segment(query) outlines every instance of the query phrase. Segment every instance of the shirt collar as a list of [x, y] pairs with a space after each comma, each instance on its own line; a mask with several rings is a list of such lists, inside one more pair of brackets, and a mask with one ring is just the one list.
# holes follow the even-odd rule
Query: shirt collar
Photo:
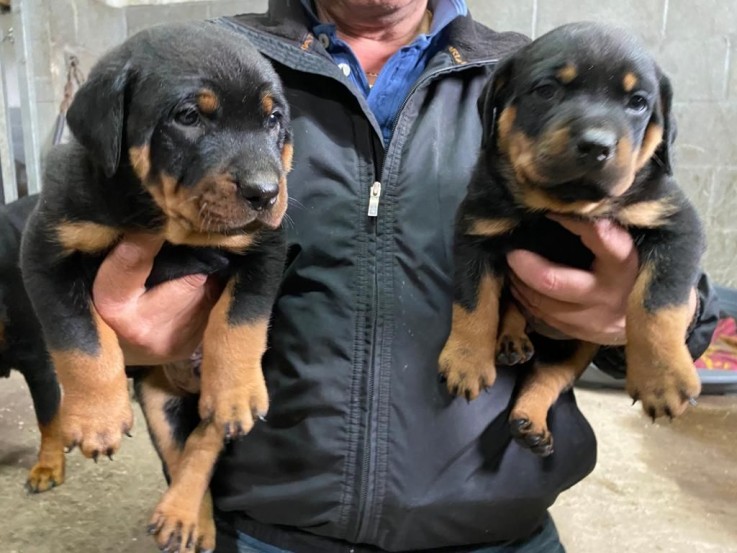
[[[430, 32], [425, 36], [430, 39], [435, 37], [455, 19], [468, 13], [467, 5], [465, 0], [429, 0], [428, 4], [433, 14]], [[328, 29], [334, 31], [335, 25], [322, 23], [317, 16], [314, 4], [314, 0], [300, 0], [307, 14], [311, 29], [315, 35]]]

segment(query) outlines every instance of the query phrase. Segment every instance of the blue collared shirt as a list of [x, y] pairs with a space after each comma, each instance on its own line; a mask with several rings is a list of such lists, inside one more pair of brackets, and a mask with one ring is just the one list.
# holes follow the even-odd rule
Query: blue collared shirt
[[314, 13], [312, 0], [301, 0], [312, 24], [312, 32], [323, 44], [343, 73], [366, 97], [369, 105], [381, 128], [385, 145], [389, 143], [393, 129], [395, 119], [406, 97], [434, 54], [443, 47], [443, 31], [456, 17], [466, 15], [467, 9], [465, 0], [429, 0], [429, 7], [433, 14], [431, 26], [429, 33], [419, 35], [409, 44], [403, 47], [387, 60], [373, 86], [370, 87], [366, 76], [350, 46], [338, 37], [335, 24], [321, 23]]

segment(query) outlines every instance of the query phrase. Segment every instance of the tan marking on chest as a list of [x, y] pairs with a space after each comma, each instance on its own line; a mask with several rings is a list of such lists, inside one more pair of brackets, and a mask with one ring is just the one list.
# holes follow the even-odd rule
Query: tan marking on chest
[[626, 206], [618, 211], [615, 216], [616, 220], [621, 224], [625, 226], [648, 228], [654, 228], [662, 226], [667, 223], [667, 219], [677, 211], [677, 208], [667, 199], [646, 201]]
[[57, 239], [64, 249], [69, 252], [78, 251], [86, 253], [96, 253], [101, 252], [111, 247], [118, 241], [122, 234], [120, 230], [101, 224], [90, 222], [70, 222], [66, 221], [59, 224], [56, 228]]

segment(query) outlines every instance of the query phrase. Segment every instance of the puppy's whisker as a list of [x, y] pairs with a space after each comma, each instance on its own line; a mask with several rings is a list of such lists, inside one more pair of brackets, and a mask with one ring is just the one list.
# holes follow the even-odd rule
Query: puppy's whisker
[[294, 205], [300, 208], [304, 209], [304, 205], [295, 198], [291, 196], [288, 197], [288, 202], [290, 205]]

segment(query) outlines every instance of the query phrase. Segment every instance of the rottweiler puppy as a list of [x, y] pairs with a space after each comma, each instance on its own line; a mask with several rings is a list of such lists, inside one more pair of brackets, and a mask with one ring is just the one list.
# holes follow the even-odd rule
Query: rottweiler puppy
[[572, 340], [552, 340], [538, 332], [527, 333], [526, 318], [505, 291], [506, 253], [515, 248], [531, 249], [556, 262], [589, 269], [594, 258], [579, 239], [545, 218], [550, 213], [592, 220], [608, 217], [631, 232], [639, 257], [639, 273], [626, 307], [627, 390], [652, 418], [679, 415], [700, 392], [700, 381], [684, 341], [693, 315], [688, 308], [690, 289], [695, 285], [705, 241], [698, 215], [673, 178], [671, 157], [675, 132], [670, 81], [638, 41], [622, 30], [591, 23], [577, 23], [559, 27], [519, 50], [501, 63], [478, 102], [484, 128], [481, 150], [467, 193], [458, 210], [454, 245], [455, 285], [451, 332], [438, 361], [450, 391], [472, 399], [495, 380], [495, 363], [513, 364], [537, 357], [509, 415], [512, 436], [541, 456], [552, 453], [552, 438], [546, 424], [547, 413], [562, 391], [570, 387], [596, 354], [598, 345]]
[[0, 376], [8, 377], [11, 369], [17, 370], [23, 375], [32, 397], [35, 413], [41, 436], [41, 443], [37, 462], [31, 469], [26, 480], [26, 489], [33, 493], [46, 491], [63, 483], [65, 471], [64, 450], [58, 416], [61, 396], [58, 381], [46, 350], [40, 326], [24, 289], [19, 263], [21, 235], [29, 214], [35, 205], [35, 198], [25, 197], [8, 206], [0, 206]]
[[[138, 377], [137, 389], [152, 438], [170, 477], [170, 488], [156, 508], [151, 529], [161, 547], [173, 552], [196, 544], [202, 550], [213, 549], [214, 536], [208, 500], [202, 501], [223, 440], [245, 435], [268, 410], [268, 395], [261, 367], [271, 309], [281, 278], [286, 253], [281, 225], [287, 206], [287, 176], [292, 158], [289, 113], [282, 86], [273, 68], [243, 37], [212, 22], [157, 26], [139, 33], [101, 58], [75, 96], [67, 115], [74, 140], [48, 153], [41, 196], [23, 235], [21, 261], [23, 277], [63, 391], [60, 420], [66, 447], [78, 446], [87, 458], [114, 454], [133, 423], [122, 350], [115, 333], [97, 313], [91, 295], [93, 279], [105, 255], [127, 232], [142, 231], [164, 238], [168, 244], [157, 259], [148, 285], [194, 272], [217, 273], [225, 288], [209, 317], [203, 339], [203, 356], [199, 378], [168, 379], [172, 367], [152, 369]], [[177, 404], [184, 395], [194, 395], [198, 408], [197, 423], [179, 422]]]

